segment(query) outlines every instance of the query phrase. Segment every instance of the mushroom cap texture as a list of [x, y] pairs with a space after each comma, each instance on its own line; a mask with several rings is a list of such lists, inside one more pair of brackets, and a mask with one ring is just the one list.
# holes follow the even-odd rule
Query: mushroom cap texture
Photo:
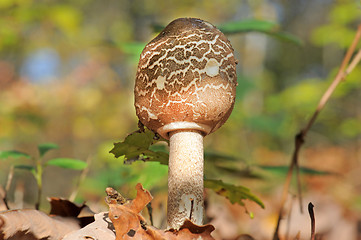
[[211, 133], [223, 125], [230, 115], [234, 105], [237, 85], [236, 62], [231, 44], [221, 31], [208, 22], [194, 18], [180, 18], [171, 22], [160, 34], [147, 44], [141, 54], [137, 71], [134, 93], [136, 113], [140, 121], [147, 127], [155, 132], [166, 125], [176, 122], [187, 122], [199, 124], [205, 126], [204, 135]]

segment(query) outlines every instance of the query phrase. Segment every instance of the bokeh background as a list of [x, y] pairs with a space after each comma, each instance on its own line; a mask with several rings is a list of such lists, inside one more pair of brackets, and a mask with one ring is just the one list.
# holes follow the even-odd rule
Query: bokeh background
[[[265, 20], [278, 24], [280, 29], [298, 39], [302, 44], [286, 41], [268, 34], [253, 32], [228, 35], [239, 61], [237, 98], [234, 110], [227, 123], [215, 133], [205, 138], [205, 150], [219, 155], [206, 162], [206, 177], [249, 187], [265, 204], [267, 208], [263, 209], [249, 201], [245, 208], [231, 203], [211, 191], [207, 191], [207, 219], [216, 226], [215, 237], [231, 239], [242, 233], [247, 233], [258, 239], [271, 239], [278, 213], [281, 191], [294, 146], [294, 137], [307, 123], [323, 93], [334, 77], [345, 53], [353, 38], [361, 18], [361, 2], [354, 0], [212, 0], [208, 1], [124, 0], [111, 1], [87, 0], [64, 1], [46, 0], [0, 0], [0, 150], [16, 149], [37, 156], [37, 144], [53, 141], [61, 147], [46, 154], [44, 161], [53, 157], [69, 157], [88, 161], [90, 165], [86, 178], [80, 184], [76, 202], [86, 201], [95, 211], [105, 210], [106, 206], [103, 200], [105, 187], [112, 186], [130, 198], [135, 196], [135, 184], [140, 182], [154, 194], [153, 211], [155, 226], [164, 227], [166, 203], [167, 167], [156, 163], [135, 162], [131, 165], [125, 165], [109, 153], [114, 143], [121, 141], [130, 133], [137, 129], [137, 120], [133, 104], [133, 88], [138, 59], [142, 49], [157, 33], [155, 26], [164, 26], [177, 17], [197, 17], [208, 21], [217, 26], [229, 22], [253, 19]], [[301, 174], [305, 207], [310, 200], [315, 206], [317, 231], [324, 234], [324, 239], [360, 239], [361, 213], [361, 67], [357, 67], [338, 88], [310, 131], [301, 154], [300, 165], [309, 169]], [[44, 196], [68, 197], [77, 188], [80, 172], [48, 166], [44, 174]], [[301, 239], [308, 239], [310, 232], [309, 215], [299, 213], [295, 186], [293, 182], [287, 207], [290, 211], [281, 222], [281, 234], [293, 239], [300, 230]], [[13, 207], [33, 207], [36, 197], [36, 183], [29, 172], [17, 170], [9, 193], [9, 200]], [[0, 161], [0, 184], [5, 184], [11, 164], [30, 163], [25, 159], [9, 159]], [[42, 210], [50, 207], [43, 201]], [[255, 216], [251, 220], [250, 211]]]

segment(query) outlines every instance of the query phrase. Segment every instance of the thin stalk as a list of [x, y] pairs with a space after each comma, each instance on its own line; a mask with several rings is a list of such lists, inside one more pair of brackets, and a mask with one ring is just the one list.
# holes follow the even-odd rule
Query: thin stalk
[[43, 167], [40, 159], [38, 159], [36, 165], [36, 170], [34, 174], [35, 177], [37, 182], [38, 189], [37, 200], [35, 205], [35, 209], [38, 211], [41, 203], [42, 187], [42, 183]]
[[177, 130], [170, 133], [170, 147], [169, 162], [168, 185], [168, 207], [167, 220], [169, 228], [179, 229], [186, 219], [190, 219], [193, 223], [200, 225], [203, 223], [203, 166], [204, 162], [203, 153], [203, 135], [197, 131], [189, 131]]
[[5, 192], [3, 197], [3, 201], [5, 205], [8, 210], [10, 209], [8, 203], [7, 195], [10, 190], [11, 185], [14, 174], [14, 167], [15, 166], [11, 165], [8, 175], [7, 182], [5, 188]]
[[315, 240], [315, 222], [314, 209], [313, 211], [314, 205], [310, 202], [308, 205], [308, 209], [311, 221], [311, 240]]
[[69, 198], [69, 201], [74, 201], [79, 191], [80, 186], [82, 182], [83, 182], [87, 175], [89, 171], [89, 167], [91, 163], [92, 158], [89, 156], [86, 161], [87, 165], [87, 167], [82, 170], [80, 177], [79, 177], [75, 188], [71, 194]]

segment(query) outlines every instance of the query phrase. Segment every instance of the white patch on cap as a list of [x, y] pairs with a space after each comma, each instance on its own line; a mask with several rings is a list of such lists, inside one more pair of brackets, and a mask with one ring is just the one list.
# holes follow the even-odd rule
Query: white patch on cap
[[166, 80], [164, 76], [159, 76], [156, 80], [157, 89], [161, 90], [164, 89], [165, 80]]
[[205, 67], [206, 74], [211, 77], [213, 77], [219, 74], [219, 63], [214, 59], [210, 59], [207, 63]]
[[[147, 112], [148, 118], [148, 122], [151, 119], [158, 119], [157, 115], [156, 115], [149, 110], [150, 109], [144, 106], [142, 106], [138, 104], [136, 104], [136, 106], [139, 110], [140, 112], [144, 111]], [[144, 117], [143, 119], [145, 119]]]
[[209, 23], [204, 21], [204, 24], [210, 27], [210, 28], [214, 28], [214, 26], [213, 25]]
[[158, 119], [158, 117], [154, 114], [152, 112], [148, 111], [148, 115], [150, 119]]

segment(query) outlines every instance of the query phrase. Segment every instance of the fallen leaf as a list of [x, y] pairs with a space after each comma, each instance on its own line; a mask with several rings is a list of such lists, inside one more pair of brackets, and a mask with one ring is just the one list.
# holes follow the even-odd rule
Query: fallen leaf
[[21, 210], [13, 210], [0, 213], [0, 239], [6, 240], [15, 239], [19, 240], [38, 239], [50, 239], [54, 240], [61, 239], [68, 233], [75, 230], [79, 229], [80, 227], [76, 219], [69, 218], [55, 217], [51, 217], [40, 211], [36, 210], [26, 209]]
[[81, 240], [114, 240], [115, 238], [115, 231], [111, 221], [110, 220], [107, 212], [104, 212], [96, 214], [94, 216], [95, 221], [81, 229], [69, 233], [61, 240], [76, 240], [74, 239]]
[[131, 200], [129, 208], [136, 213], [140, 213], [153, 198], [149, 192], [150, 191], [145, 190], [139, 182], [136, 186], [137, 194], [136, 198], [132, 201]]
[[51, 206], [50, 215], [53, 215], [65, 217], [73, 217], [78, 219], [81, 227], [83, 227], [89, 224], [94, 221], [94, 216], [93, 218], [94, 213], [91, 211], [87, 205], [83, 204], [79, 206], [76, 204], [68, 200], [60, 198], [52, 197], [48, 199], [50, 203]]
[[[126, 203], [122, 204], [118, 204], [117, 199], [108, 199], [109, 211], [109, 217], [113, 224], [116, 232], [116, 239], [126, 239], [128, 236], [134, 239], [138, 239], [133, 237], [139, 232], [141, 232], [137, 234], [143, 234], [142, 228], [144, 232], [145, 220], [139, 213], [147, 204], [151, 201], [152, 197], [150, 193], [142, 187], [142, 185], [138, 183], [136, 187], [137, 191], [137, 195], [136, 199]], [[116, 196], [112, 190], [112, 196]], [[109, 192], [109, 189], [106, 190]]]

